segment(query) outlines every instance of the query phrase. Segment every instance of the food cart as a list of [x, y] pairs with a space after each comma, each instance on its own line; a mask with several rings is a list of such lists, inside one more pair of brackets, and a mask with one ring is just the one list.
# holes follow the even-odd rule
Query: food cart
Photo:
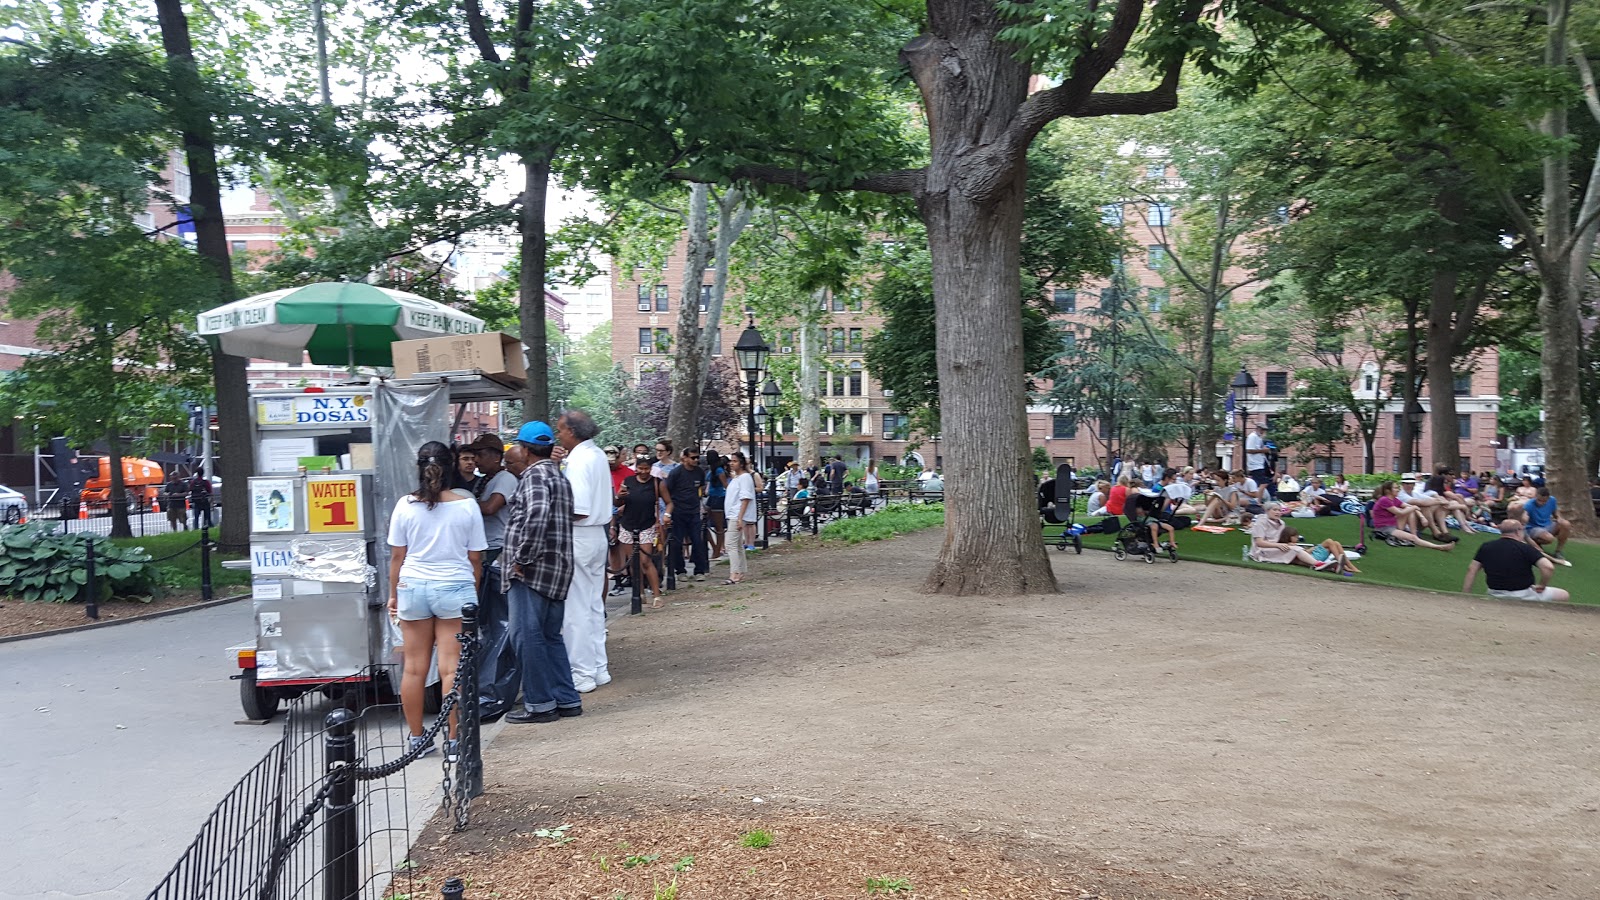
[[248, 719], [271, 719], [282, 701], [313, 690], [389, 697], [398, 689], [383, 673], [400, 664], [400, 635], [387, 613], [388, 547], [384, 538], [393, 504], [415, 489], [415, 450], [430, 439], [449, 443], [467, 402], [515, 400], [521, 386], [519, 373], [461, 370], [319, 388], [257, 390], [251, 396], [254, 475], [249, 482], [253, 639], [229, 649], [237, 668], [243, 709]]

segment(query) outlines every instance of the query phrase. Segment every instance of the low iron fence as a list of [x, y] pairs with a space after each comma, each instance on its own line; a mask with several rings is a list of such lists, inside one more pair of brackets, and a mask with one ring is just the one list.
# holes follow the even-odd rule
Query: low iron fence
[[[412, 766], [434, 749], [452, 717], [456, 718], [459, 755], [441, 754], [443, 803], [457, 831], [467, 826], [471, 801], [483, 791], [477, 684], [477, 607], [471, 604], [464, 609], [461, 658], [453, 691], [445, 694], [438, 715], [425, 732], [423, 745], [412, 749], [399, 705], [389, 697], [399, 684], [396, 667], [382, 665], [301, 696], [289, 705], [282, 737], [219, 802], [193, 841], [147, 900], [389, 900], [400, 896], [422, 898], [409, 857], [413, 819], [407, 774], [434, 782]], [[445, 896], [461, 897], [459, 881], [444, 886]], [[430, 790], [422, 802], [430, 805], [437, 795]]]

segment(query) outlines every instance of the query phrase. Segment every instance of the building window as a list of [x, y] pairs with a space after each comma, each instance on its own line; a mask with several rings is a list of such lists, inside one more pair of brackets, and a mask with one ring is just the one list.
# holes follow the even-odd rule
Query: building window
[[780, 353], [792, 353], [796, 335], [796, 331], [792, 329], [787, 329], [780, 332]]
[[1338, 475], [1344, 473], [1344, 461], [1342, 457], [1336, 457], [1326, 458], [1321, 457], [1313, 459], [1313, 475]]
[[712, 345], [714, 354], [719, 356], [723, 354], [722, 333], [720, 327], [713, 329]]
[[1071, 330], [1064, 330], [1062, 333], [1062, 348], [1063, 352], [1073, 352], [1076, 348], [1076, 333]]
[[793, 418], [785, 416], [779, 421], [779, 434], [791, 434], [795, 432], [795, 423]]
[[1075, 420], [1071, 416], [1059, 415], [1053, 415], [1051, 438], [1059, 440], [1071, 440], [1077, 438], [1077, 428]]
[[1164, 203], [1150, 203], [1149, 208], [1149, 222], [1150, 226], [1166, 227], [1171, 225], [1172, 215], [1172, 205]]
[[1059, 313], [1072, 313], [1076, 311], [1077, 291], [1057, 288], [1053, 292], [1053, 302], [1055, 311]]
[[908, 436], [908, 416], [901, 414], [883, 413], [881, 417], [881, 432], [884, 440], [905, 441]]
[[1265, 385], [1264, 396], [1275, 397], [1287, 396], [1288, 392], [1287, 372], [1267, 372]]
[[1376, 374], [1368, 373], [1363, 375], [1363, 393], [1371, 394], [1376, 391], [1377, 384], [1376, 379]]
[[652, 329], [648, 328], [639, 328], [639, 354], [649, 354], [653, 353]]
[[248, 252], [248, 241], [240, 240], [229, 241], [230, 251], [231, 254], [241, 255]]
[[699, 299], [699, 311], [703, 313], [708, 311], [713, 289], [713, 285], [703, 284], [700, 286]]
[[851, 311], [860, 312], [864, 310], [864, 297], [861, 289], [851, 289], [848, 294], [848, 306]]
[[664, 328], [657, 328], [654, 332], [654, 341], [656, 349], [655, 353], [664, 354], [669, 353], [671, 348], [672, 336], [671, 330]]
[[838, 293], [834, 293], [831, 298], [831, 307], [833, 312], [843, 312], [846, 308], [846, 298]]
[[1166, 248], [1161, 245], [1149, 245], [1147, 248], [1148, 267], [1153, 270], [1159, 270], [1165, 267], [1167, 263], [1167, 255]]
[[1469, 474], [1473, 471], [1471, 464], [1471, 458], [1467, 456], [1461, 456], [1459, 460], [1457, 471], [1464, 474]]
[[1464, 440], [1472, 439], [1472, 418], [1470, 414], [1457, 414], [1458, 434], [1458, 438]]
[[1121, 204], [1107, 204], [1100, 207], [1101, 220], [1103, 224], [1120, 226], [1123, 221], [1123, 210]]
[[841, 354], [845, 352], [846, 330], [842, 328], [835, 328], [830, 330], [830, 352], [836, 354]]
[[650, 312], [653, 308], [651, 294], [651, 286], [644, 284], [639, 284], [637, 290], [637, 307], [639, 311]]
[[850, 328], [848, 331], [849, 351], [853, 353], [860, 353], [864, 351], [864, 330], [861, 328]]
[[668, 286], [664, 284], [659, 284], [655, 286], [654, 301], [654, 310], [657, 312], [669, 312]]
[[1164, 163], [1149, 163], [1146, 168], [1146, 178], [1157, 179], [1165, 178], [1166, 172], [1166, 167]]
[[1110, 440], [1110, 429], [1108, 420], [1101, 419], [1097, 423], [1097, 433], [1099, 440], [1104, 441]]
[[1277, 434], [1276, 428], [1279, 416], [1275, 415], [1266, 415], [1263, 417], [1269, 440], [1274, 440], [1273, 435]]
[[848, 376], [848, 396], [857, 397], [863, 396], [863, 372], [862, 363], [858, 361], [851, 363], [851, 370]]
[[1168, 302], [1170, 294], [1169, 289], [1164, 287], [1152, 287], [1147, 289], [1148, 305], [1149, 311], [1154, 312], [1160, 312], [1164, 309]]
[[1453, 392], [1455, 396], [1469, 396], [1472, 394], [1471, 373], [1456, 374], [1453, 381]]
[[849, 414], [848, 419], [848, 424], [850, 429], [850, 433], [854, 435], [859, 435], [864, 433], [866, 421], [865, 414]]

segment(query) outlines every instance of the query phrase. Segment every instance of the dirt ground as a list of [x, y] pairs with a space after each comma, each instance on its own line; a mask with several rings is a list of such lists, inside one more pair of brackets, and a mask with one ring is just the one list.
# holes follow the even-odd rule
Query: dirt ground
[[[33, 633], [86, 624], [94, 621], [85, 617], [85, 606], [81, 603], [31, 603], [13, 599], [2, 599], [0, 603], [0, 636], [6, 636]], [[113, 600], [100, 604], [100, 621], [133, 618], [202, 603], [200, 591], [176, 591], [148, 602]]]
[[[1600, 880], [1600, 782], [1593, 775], [1600, 746], [1600, 613], [1387, 589], [1190, 564], [1115, 562], [1108, 553], [1052, 554], [1064, 593], [997, 601], [923, 596], [915, 591], [941, 540], [937, 530], [875, 545], [779, 550], [754, 561], [750, 585], [680, 591], [667, 610], [611, 623], [611, 685], [585, 697], [585, 716], [547, 725], [506, 726], [485, 756], [489, 792], [466, 836], [424, 838], [425, 861], [466, 868], [495, 883], [488, 850], [516, 851], [516, 872], [593, 866], [607, 841], [659, 847], [652, 874], [664, 883], [670, 855], [695, 852], [693, 834], [713, 827], [712, 847], [737, 846], [737, 833], [768, 822], [783, 846], [828, 844], [849, 859], [853, 833], [882, 876], [951, 854], [1025, 887], [1010, 892], [959, 881], [956, 862], [908, 875], [917, 896], [1593, 898]], [[865, 887], [743, 890], [726, 881], [695, 883], [693, 870], [682, 875], [683, 897], [868, 896]], [[510, 886], [498, 896], [616, 896], [611, 887], [580, 880], [530, 894]], [[554, 847], [528, 833], [566, 822], [575, 842]], [[882, 847], [861, 836], [911, 829]], [[902, 858], [878, 859], [899, 841]]]

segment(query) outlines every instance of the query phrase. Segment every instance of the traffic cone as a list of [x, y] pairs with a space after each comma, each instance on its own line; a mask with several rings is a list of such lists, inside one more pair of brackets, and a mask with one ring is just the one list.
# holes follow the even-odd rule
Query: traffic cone
[[88, 520], [89, 517], [87, 505], [80, 503], [78, 517], [79, 520]]
[[152, 513], [159, 514], [162, 512], [159, 499], [158, 497], [152, 497]]

